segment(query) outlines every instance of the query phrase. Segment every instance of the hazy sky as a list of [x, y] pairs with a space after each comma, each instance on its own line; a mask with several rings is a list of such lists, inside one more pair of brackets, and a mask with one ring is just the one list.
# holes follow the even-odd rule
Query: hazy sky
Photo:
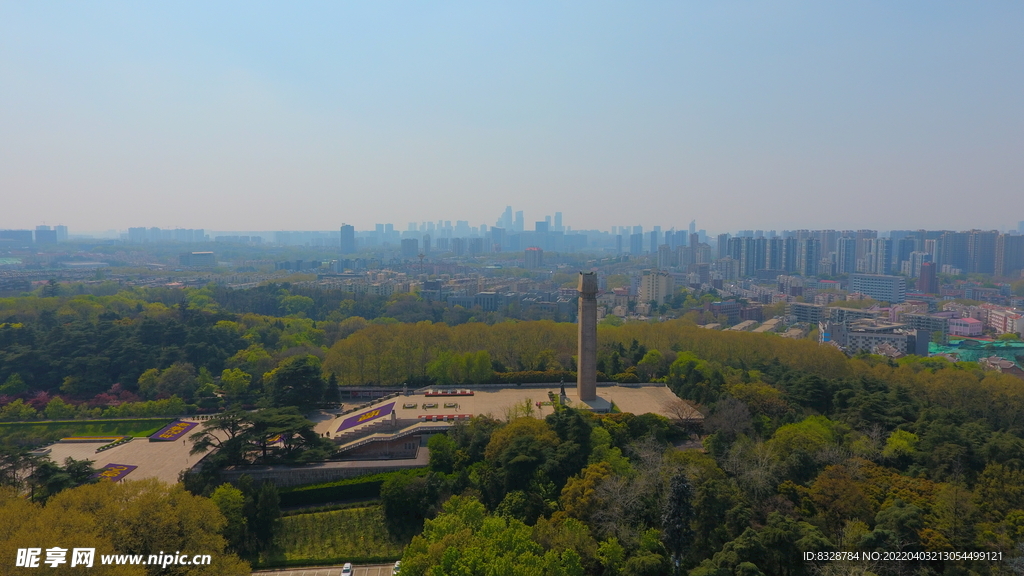
[[74, 231], [150, 226], [242, 230], [369, 228], [375, 223], [451, 219], [493, 225], [507, 204], [525, 212], [528, 224], [558, 210], [573, 228], [607, 228], [613, 225], [684, 226], [692, 219], [711, 232], [751, 228], [954, 228], [1015, 226], [1024, 216], [1024, 2], [727, 2], [233, 2], [47, 2], [0, 0], [0, 228], [64, 223]]

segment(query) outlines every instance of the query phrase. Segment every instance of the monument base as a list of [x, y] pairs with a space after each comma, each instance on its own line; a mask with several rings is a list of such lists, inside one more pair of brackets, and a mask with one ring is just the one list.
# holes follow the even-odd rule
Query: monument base
[[574, 395], [568, 395], [569, 403], [570, 407], [581, 410], [586, 410], [602, 414], [612, 412], [612, 405], [610, 401], [599, 396], [591, 400], [580, 400], [578, 396]]

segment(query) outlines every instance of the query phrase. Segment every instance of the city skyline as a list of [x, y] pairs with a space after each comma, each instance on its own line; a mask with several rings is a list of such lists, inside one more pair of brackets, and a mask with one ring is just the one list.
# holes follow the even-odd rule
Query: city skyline
[[[984, 230], [994, 230], [1005, 233], [1024, 234], [1024, 220], [1002, 227], [961, 226], [952, 228], [935, 228], [899, 226], [890, 229], [861, 226], [846, 228], [834, 228], [820, 225], [785, 228], [764, 224], [751, 228], [736, 228], [728, 230], [710, 230], [698, 225], [696, 219], [669, 225], [623, 222], [604, 228], [572, 225], [571, 213], [568, 220], [562, 211], [553, 211], [531, 218], [524, 212], [510, 205], [490, 224], [485, 222], [477, 223], [468, 220], [448, 219], [409, 222], [402, 224], [395, 222], [377, 222], [364, 228], [355, 227], [355, 233], [364, 233], [388, 229], [402, 234], [409, 231], [428, 232], [445, 227], [463, 236], [477, 235], [480, 227], [492, 228], [496, 227], [511, 232], [536, 231], [538, 225], [546, 224], [550, 231], [595, 232], [629, 235], [623, 228], [639, 228], [645, 233], [652, 231], [679, 231], [700, 232], [709, 236], [724, 234], [736, 236], [761, 236], [768, 237], [798, 230], [830, 230], [834, 231], [871, 230], [884, 234], [895, 231], [932, 230], [955, 231]], [[52, 225], [45, 223], [40, 224], [16, 226], [0, 226], [0, 230], [62, 230], [62, 240], [67, 240], [71, 228], [71, 238], [86, 236], [114, 238], [125, 236], [133, 230], [159, 229], [166, 231], [194, 229], [186, 226], [160, 226], [146, 225], [141, 227], [129, 225], [103, 231], [75, 229], [63, 223]], [[340, 229], [338, 225], [325, 229], [245, 228], [234, 229], [196, 228], [196, 230], [217, 233], [259, 233], [290, 232], [335, 233]], [[341, 226], [352, 225], [344, 221]]]
[[696, 218], [706, 230], [776, 227], [959, 229], [965, 204], [983, 208], [972, 215], [972, 227], [1004, 229], [1023, 217], [1005, 209], [1019, 203], [1024, 167], [1018, 160], [1024, 124], [1024, 77], [1010, 73], [1024, 57], [1024, 7], [1018, 3], [952, 5], [901, 3], [652, 5], [339, 5], [322, 3], [288, 6], [225, 3], [216, 5], [182, 4], [169, 5], [81, 3], [57, 10], [35, 3], [7, 4], [0, 19], [0, 61], [6, 88], [0, 96], [0, 185], [5, 202], [0, 228], [62, 223], [83, 231], [135, 225], [233, 230], [325, 230], [344, 220], [363, 230], [378, 222], [457, 218], [490, 225], [495, 205], [513, 204], [536, 216], [550, 206], [574, 215], [573, 227], [604, 229], [627, 222], [666, 226]]

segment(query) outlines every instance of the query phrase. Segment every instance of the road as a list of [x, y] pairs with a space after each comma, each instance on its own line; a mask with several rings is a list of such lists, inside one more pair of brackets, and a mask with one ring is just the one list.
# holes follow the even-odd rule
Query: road
[[[255, 576], [340, 576], [342, 568], [342, 566], [327, 566], [323, 567], [318, 567], [298, 568], [274, 570], [263, 570], [251, 573]], [[391, 576], [394, 563], [386, 564], [364, 565], [353, 565], [353, 576]]]

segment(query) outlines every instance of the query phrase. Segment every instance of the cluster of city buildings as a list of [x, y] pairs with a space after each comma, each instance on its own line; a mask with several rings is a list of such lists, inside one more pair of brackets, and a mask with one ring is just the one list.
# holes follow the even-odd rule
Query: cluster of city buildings
[[35, 230], [25, 229], [10, 229], [0, 230], [0, 249], [6, 248], [16, 248], [25, 246], [54, 244], [68, 240], [68, 226], [60, 225], [53, 227], [46, 225], [38, 225]]

